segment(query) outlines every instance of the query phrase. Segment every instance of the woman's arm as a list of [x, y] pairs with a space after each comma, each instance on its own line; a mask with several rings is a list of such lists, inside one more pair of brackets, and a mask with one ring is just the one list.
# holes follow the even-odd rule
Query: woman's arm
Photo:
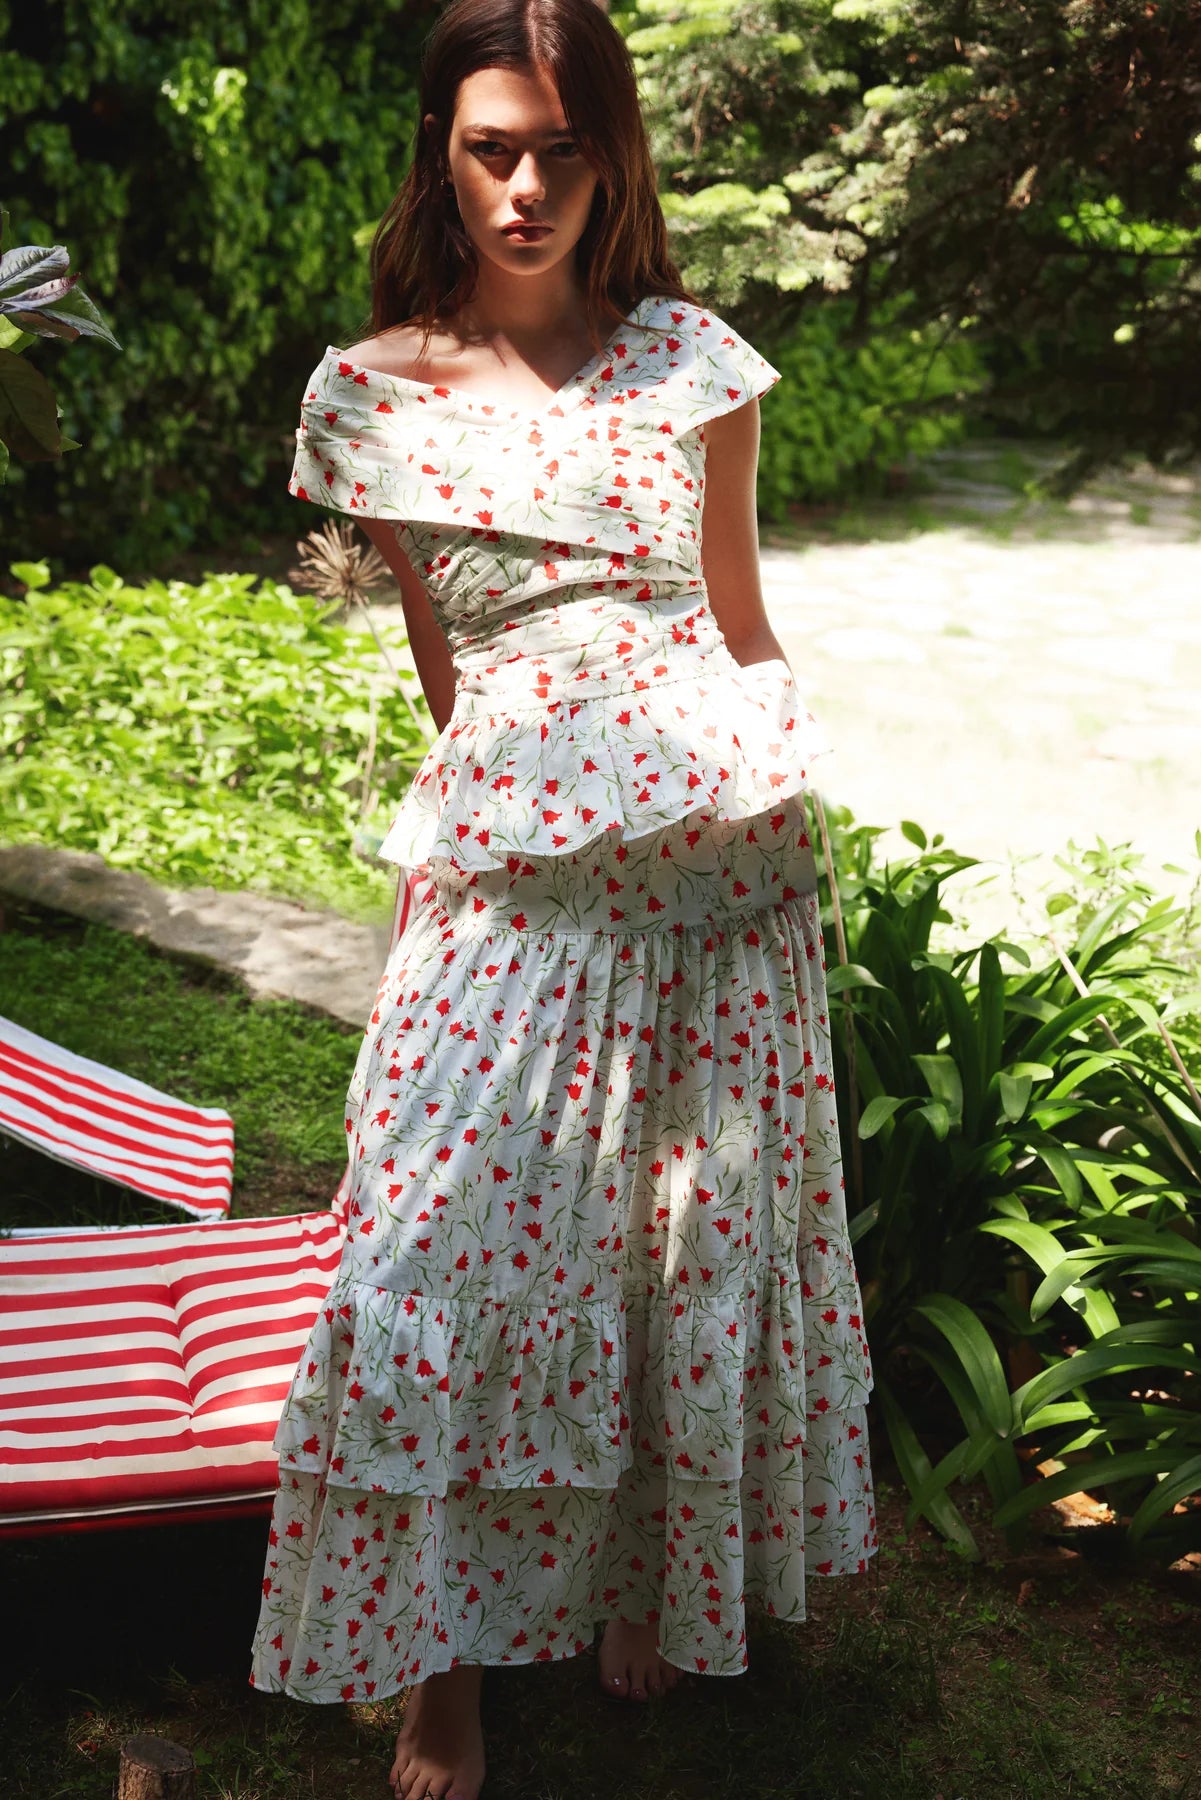
[[703, 429], [706, 447], [705, 479], [702, 512], [702, 565], [710, 606], [733, 657], [742, 665], [779, 658], [787, 661], [768, 621], [761, 589], [756, 499], [760, 422], [758, 398], [708, 421]]
[[395, 575], [400, 589], [408, 639], [417, 673], [437, 730], [441, 732], [449, 720], [453, 707], [455, 680], [453, 664], [446, 637], [433, 612], [427, 591], [401, 549], [395, 533], [386, 520], [366, 518], [357, 521]]

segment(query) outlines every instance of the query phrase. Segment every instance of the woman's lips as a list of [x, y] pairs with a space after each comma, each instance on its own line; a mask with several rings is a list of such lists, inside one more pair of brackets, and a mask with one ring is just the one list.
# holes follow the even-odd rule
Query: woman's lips
[[502, 229], [504, 234], [522, 241], [532, 241], [549, 233], [552, 228], [548, 225], [539, 224], [509, 226]]

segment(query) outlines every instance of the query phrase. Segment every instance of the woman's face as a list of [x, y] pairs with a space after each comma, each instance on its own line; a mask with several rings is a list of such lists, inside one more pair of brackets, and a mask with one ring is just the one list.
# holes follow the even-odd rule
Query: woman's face
[[[597, 176], [570, 135], [559, 97], [550, 75], [542, 69], [526, 72], [491, 67], [471, 74], [460, 83], [448, 146], [450, 176], [462, 221], [480, 256], [511, 272], [543, 272], [571, 253], [587, 224]], [[526, 232], [509, 229], [525, 219], [547, 228]], [[437, 128], [431, 113], [426, 118], [426, 129]]]

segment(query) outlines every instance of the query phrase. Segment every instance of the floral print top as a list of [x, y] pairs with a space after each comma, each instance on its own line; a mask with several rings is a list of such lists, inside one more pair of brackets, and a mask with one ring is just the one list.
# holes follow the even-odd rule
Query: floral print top
[[511, 856], [570, 852], [609, 829], [641, 837], [699, 808], [720, 819], [746, 818], [808, 785], [810, 761], [829, 747], [782, 659], [742, 666], [731, 656], [709, 605], [702, 568], [701, 520], [705, 486], [705, 424], [773, 387], [780, 374], [740, 335], [709, 310], [665, 296], [647, 296], [591, 360], [535, 411], [360, 366], [331, 345], [313, 372], [304, 397], [290, 492], [351, 515], [387, 520], [427, 592], [455, 661], [456, 691], [453, 715], [426, 755], [381, 846], [380, 856], [413, 867], [442, 858], [456, 871], [501, 867]]

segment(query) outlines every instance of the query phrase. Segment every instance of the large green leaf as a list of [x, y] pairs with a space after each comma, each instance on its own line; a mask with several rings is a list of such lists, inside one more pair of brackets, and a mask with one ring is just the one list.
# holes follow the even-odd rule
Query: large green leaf
[[978, 1318], [962, 1301], [946, 1293], [926, 1295], [912, 1310], [928, 1320], [942, 1333], [959, 1359], [970, 1383], [982, 1416], [999, 1437], [1008, 1437], [1012, 1428], [1013, 1410], [1004, 1369], [993, 1341]]
[[[996, 1218], [982, 1222], [978, 1228], [981, 1232], [1004, 1237], [1021, 1249], [1046, 1273], [1059, 1267], [1067, 1253], [1053, 1233], [1043, 1226], [1029, 1220]], [[1118, 1316], [1108, 1295], [1083, 1288], [1074, 1281], [1062, 1290], [1061, 1298], [1081, 1314], [1093, 1336], [1098, 1338], [1118, 1324]]]
[[[958, 1479], [969, 1480], [983, 1471], [995, 1505], [1017, 1492], [1022, 1484], [1021, 1469], [1011, 1439], [1001, 1439], [982, 1416], [976, 1395], [966, 1371], [954, 1358], [928, 1344], [915, 1342], [913, 1349], [936, 1373], [954, 1402], [969, 1436], [959, 1448], [962, 1453], [955, 1472]], [[913, 1498], [919, 1510], [924, 1511], [929, 1496], [923, 1487]], [[953, 1467], [945, 1456], [930, 1478], [931, 1483], [945, 1465]]]
[[957, 1127], [962, 1123], [964, 1094], [960, 1069], [953, 1057], [945, 1053], [915, 1053], [913, 1060], [921, 1071], [933, 1097], [945, 1106], [951, 1125]]
[[1060, 1263], [1044, 1277], [1031, 1299], [1030, 1312], [1032, 1320], [1040, 1319], [1063, 1293], [1077, 1281], [1115, 1259], [1128, 1259], [1131, 1253], [1125, 1248], [1075, 1249], [1065, 1253]]
[[1187, 1459], [1178, 1465], [1155, 1486], [1136, 1510], [1130, 1521], [1129, 1534], [1132, 1543], [1138, 1544], [1156, 1521], [1182, 1501], [1194, 1498], [1201, 1490], [1201, 1454]]
[[0, 350], [0, 438], [14, 454], [27, 461], [56, 459], [61, 453], [61, 441], [53, 392], [45, 379], [26, 357], [9, 350]]
[[1023, 1047], [1023, 1055], [1026, 1060], [1045, 1061], [1052, 1052], [1075, 1032], [1101, 1015], [1109, 1003], [1108, 996], [1094, 994], [1080, 997], [1056, 1010], [1055, 1016], [1046, 1022]]
[[1013, 1398], [1020, 1417], [1020, 1430], [1028, 1429], [1030, 1414], [1064, 1394], [1085, 1386], [1088, 1382], [1140, 1369], [1174, 1368], [1194, 1376], [1201, 1375], [1201, 1357], [1192, 1351], [1157, 1345], [1144, 1346], [1094, 1342], [1033, 1377], [1016, 1392]]
[[826, 973], [826, 989], [828, 994], [838, 994], [858, 988], [872, 988], [879, 989], [884, 986], [869, 969], [858, 963], [838, 964]]
[[1008, 1122], [1015, 1123], [1022, 1118], [1028, 1105], [1032, 1087], [1032, 1077], [1028, 1074], [1016, 1075], [1002, 1071], [998, 1076], [1002, 1115]]
[[1076, 1463], [1050, 1477], [1041, 1478], [1004, 1503], [995, 1514], [994, 1523], [1001, 1528], [1013, 1523], [1054, 1501], [1075, 1493], [1107, 1488], [1119, 1482], [1139, 1477], [1160, 1474], [1174, 1467], [1177, 1454], [1173, 1447], [1163, 1445], [1138, 1451], [1100, 1457], [1087, 1462]]
[[[979, 1029], [961, 982], [948, 970], [930, 963], [924, 971], [938, 993], [946, 1020], [951, 1053], [946, 1060], [955, 1070], [953, 1094], [942, 1090], [931, 1081], [931, 1091], [944, 1101], [955, 1123], [961, 1123], [965, 1110], [973, 1125], [978, 1117], [983, 1088], [981, 1076], [984, 1057]], [[929, 1082], [931, 1074], [923, 1068]]]
[[[932, 1474], [930, 1462], [911, 1424], [887, 1382], [877, 1376], [874, 1392], [881, 1405], [893, 1455], [911, 1493], [920, 1487]], [[944, 1491], [935, 1494], [925, 1507], [925, 1515], [959, 1554], [972, 1561], [980, 1560], [980, 1552], [969, 1525]]]
[[860, 1117], [859, 1124], [859, 1135], [861, 1139], [869, 1139], [891, 1120], [896, 1111], [908, 1104], [907, 1098], [884, 1095], [878, 1095], [869, 1102]]

